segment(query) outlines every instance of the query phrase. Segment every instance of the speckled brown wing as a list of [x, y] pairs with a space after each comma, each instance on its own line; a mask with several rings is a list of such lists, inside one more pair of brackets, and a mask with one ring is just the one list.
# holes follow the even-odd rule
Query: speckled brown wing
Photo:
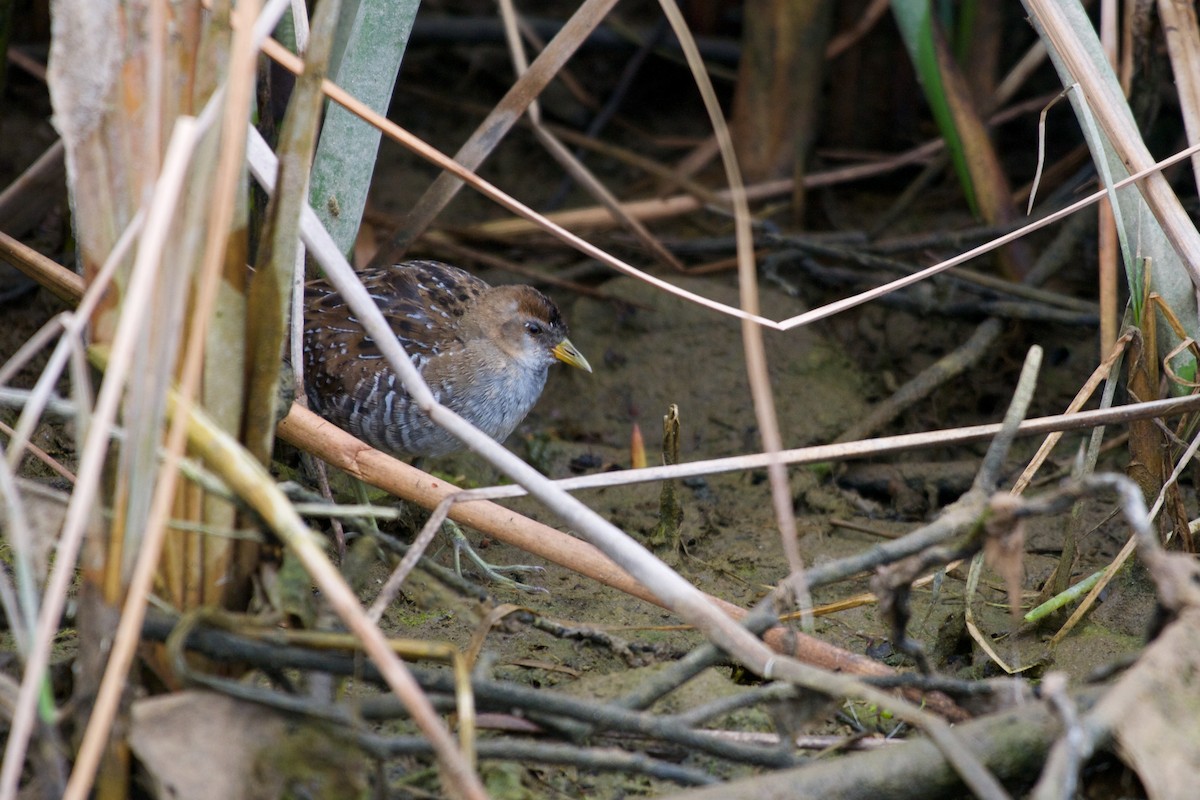
[[[433, 261], [411, 261], [392, 267], [361, 274], [361, 279], [395, 334], [411, 357], [436, 357], [459, 344], [456, 334], [460, 318], [478, 296], [490, 287], [484, 281], [459, 268]], [[362, 333], [359, 356], [367, 359], [382, 358], [373, 340]]]
[[[410, 427], [404, 424], [408, 415], [421, 413], [415, 407], [409, 410], [409, 397], [385, 362], [374, 340], [365, 334], [339, 292], [322, 279], [306, 286], [305, 355], [305, 382], [310, 405], [315, 411], [376, 447], [395, 453], [420, 453], [429, 448], [403, 434]], [[363, 272], [359, 276], [415, 365], [422, 371], [430, 361], [453, 352], [462, 345], [457, 333], [461, 315], [489, 285], [464, 270], [434, 261], [410, 261], [391, 267]]]

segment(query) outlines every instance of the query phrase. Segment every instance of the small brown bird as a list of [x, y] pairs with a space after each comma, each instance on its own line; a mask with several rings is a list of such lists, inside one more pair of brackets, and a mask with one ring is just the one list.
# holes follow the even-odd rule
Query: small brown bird
[[[590, 372], [592, 368], [567, 337], [567, 327], [554, 304], [538, 290], [526, 285], [493, 286], [461, 269], [434, 261], [408, 261], [392, 267], [364, 272], [359, 276], [437, 400], [494, 438], [502, 442], [528, 413], [543, 392], [549, 366], [557, 360]], [[374, 447], [396, 456], [438, 456], [461, 448], [461, 443], [417, 407], [340, 295], [330, 284], [320, 279], [307, 286], [304, 344], [306, 394], [314, 411]]]

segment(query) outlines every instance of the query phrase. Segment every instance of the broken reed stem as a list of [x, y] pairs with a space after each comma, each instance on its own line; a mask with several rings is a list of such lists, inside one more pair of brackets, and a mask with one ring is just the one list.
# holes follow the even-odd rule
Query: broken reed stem
[[[671, 543], [673, 549], [678, 549], [684, 512], [677, 495], [677, 482], [671, 478], [663, 481], [660, 497], [659, 519], [655, 529], [650, 537], [651, 546], [658, 547]], [[671, 466], [678, 464], [680, 423], [678, 406], [672, 403], [663, 419], [662, 457], [664, 465]]]

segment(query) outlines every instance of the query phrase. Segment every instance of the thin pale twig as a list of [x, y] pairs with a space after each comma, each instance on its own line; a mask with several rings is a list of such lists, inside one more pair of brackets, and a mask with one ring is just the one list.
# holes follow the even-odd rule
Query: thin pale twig
[[[1068, 216], [1105, 198], [1110, 190], [1106, 187], [1066, 207], [982, 245], [897, 280], [776, 323], [776, 327], [781, 330], [792, 330], [835, 315], [917, 282], [989, 252]], [[1132, 184], [1173, 164], [1183, 160], [1200, 151], [1199, 142], [1124, 179], [1113, 184], [1111, 189], [1116, 190]]]
[[[870, 458], [917, 449], [946, 447], [990, 440], [1000, 431], [1000, 423], [977, 425], [786, 450], [778, 455], [785, 464], [797, 465]], [[1034, 418], [1022, 422], [1017, 431], [1018, 436], [1041, 436], [1055, 432], [1091, 429], [1101, 425], [1126, 423], [1133, 420], [1175, 416], [1200, 411], [1200, 395], [1129, 404], [1108, 408]], [[688, 462], [676, 465], [584, 475], [553, 481], [565, 491], [577, 491], [765, 468], [769, 458], [765, 453]], [[497, 499], [522, 496], [527, 492], [520, 486], [505, 485], [470, 489], [472, 499]]]
[[367, 617], [377, 623], [388, 608], [398, 595], [403, 583], [445, 521], [450, 508], [456, 499], [454, 495], [449, 495], [433, 509], [429, 518], [410, 546], [408, 551], [394, 569], [367, 611]]
[[[1109, 378], [1113, 365], [1123, 352], [1133, 333], [1128, 333], [1117, 341], [1115, 346], [1101, 362], [1077, 392], [1064, 413], [1068, 415], [1078, 412], [1092, 395], [1101, 382]], [[1054, 432], [1047, 437], [1009, 491], [1020, 496], [1029, 485], [1049, 454], [1061, 439], [1063, 432]]]

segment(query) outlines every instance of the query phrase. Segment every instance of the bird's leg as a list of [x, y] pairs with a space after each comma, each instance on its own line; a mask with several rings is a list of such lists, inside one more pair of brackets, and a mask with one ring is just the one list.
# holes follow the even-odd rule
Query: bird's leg
[[[471, 544], [458, 524], [448, 518], [443, 522], [441, 530], [451, 539], [454, 552], [454, 569], [459, 578], [463, 578], [461, 556], [464, 550], [469, 559], [474, 562], [485, 577], [493, 583], [531, 593], [549, 593], [546, 589], [511, 579], [500, 573], [544, 573], [544, 567], [528, 565], [494, 565], [482, 558]], [[424, 470], [424, 457], [416, 457], [410, 462], [415, 468]]]
[[[353, 477], [351, 481], [356, 501], [359, 505], [366, 506], [371, 506], [372, 502], [369, 496], [367, 484], [361, 480]], [[379, 534], [379, 529], [378, 524], [374, 516], [368, 515], [364, 519], [367, 529], [367, 533]], [[340, 544], [344, 551], [344, 542]]]
[[456, 573], [462, 578], [461, 555], [464, 551], [468, 557], [490, 581], [501, 585], [531, 593], [548, 593], [548, 590], [542, 587], [524, 583], [505, 576], [500, 573], [544, 573], [544, 567], [529, 565], [494, 565], [483, 559], [475, 550], [458, 524], [448, 519], [443, 523], [442, 530], [450, 536], [454, 547], [454, 564]]
[[[531, 593], [549, 593], [545, 588], [521, 582], [505, 576], [501, 573], [521, 573], [536, 574], [545, 572], [544, 567], [531, 565], [494, 565], [487, 561], [474, 549], [458, 524], [447, 518], [441, 528], [450, 537], [453, 547], [455, 572], [462, 579], [461, 555], [464, 551], [469, 559], [475, 564], [483, 575], [493, 583]], [[357, 501], [365, 505], [370, 505], [366, 484], [356, 479], [353, 483]], [[371, 530], [378, 531], [375, 519], [369, 516], [366, 521]]]

